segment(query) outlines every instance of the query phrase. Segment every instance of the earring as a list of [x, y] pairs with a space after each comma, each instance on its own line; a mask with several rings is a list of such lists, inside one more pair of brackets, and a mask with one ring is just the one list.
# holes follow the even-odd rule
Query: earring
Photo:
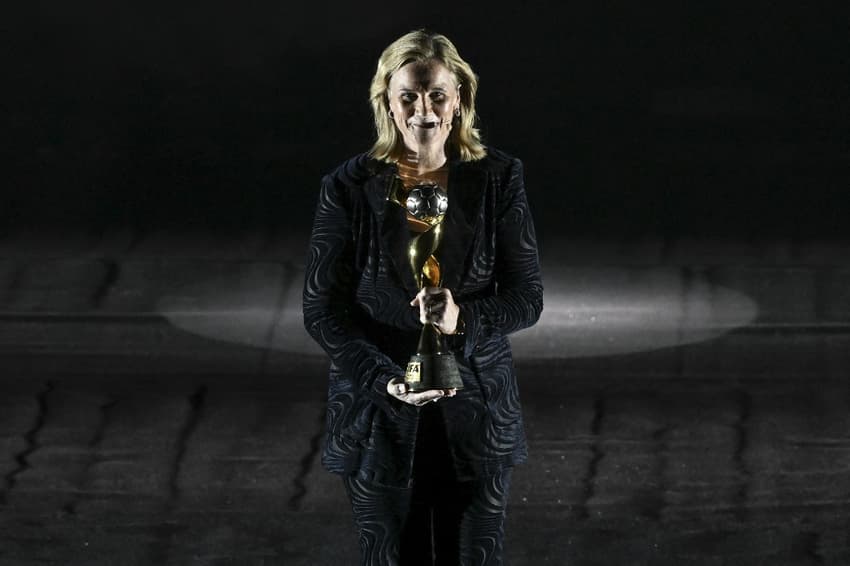
[[454, 114], [456, 117], [460, 117], [461, 114], [460, 107], [457, 107], [454, 112]]
[[392, 110], [390, 110], [389, 109], [388, 114], [391, 119], [394, 119], [394, 114]]

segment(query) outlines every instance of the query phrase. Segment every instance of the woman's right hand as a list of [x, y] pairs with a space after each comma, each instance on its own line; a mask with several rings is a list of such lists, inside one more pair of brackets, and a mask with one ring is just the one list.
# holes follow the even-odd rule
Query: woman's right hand
[[410, 392], [406, 383], [401, 379], [397, 377], [391, 379], [387, 385], [387, 392], [392, 396], [406, 403], [420, 407], [430, 402], [435, 402], [444, 397], [451, 397], [455, 395], [457, 390], [453, 388], [449, 389], [436, 389], [417, 392]]

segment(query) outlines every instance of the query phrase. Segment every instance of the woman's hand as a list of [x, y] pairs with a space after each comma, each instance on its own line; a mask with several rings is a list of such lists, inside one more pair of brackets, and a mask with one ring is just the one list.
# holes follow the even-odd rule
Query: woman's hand
[[401, 378], [392, 378], [387, 385], [387, 392], [392, 396], [406, 403], [416, 406], [422, 406], [430, 402], [435, 402], [444, 397], [451, 397], [455, 395], [457, 390], [453, 388], [451, 389], [440, 389], [428, 390], [420, 392], [409, 392], [407, 384]]
[[443, 334], [451, 335], [456, 333], [459, 313], [459, 308], [454, 301], [450, 289], [438, 287], [424, 287], [413, 299], [410, 303], [411, 306], [419, 306], [420, 314], [420, 321], [424, 324], [431, 323]]

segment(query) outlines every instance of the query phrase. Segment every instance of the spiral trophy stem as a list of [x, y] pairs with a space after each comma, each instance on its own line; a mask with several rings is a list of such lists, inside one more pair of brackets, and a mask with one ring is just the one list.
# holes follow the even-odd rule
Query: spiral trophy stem
[[[427, 230], [412, 236], [408, 245], [408, 255], [414, 278], [419, 286], [441, 286], [442, 280], [441, 266], [435, 254], [443, 238], [442, 224], [448, 207], [448, 198], [445, 190], [437, 184], [416, 185], [405, 195], [402, 181], [396, 177], [388, 199], [402, 206], [415, 219], [430, 226]], [[444, 335], [432, 323], [425, 323], [421, 331], [416, 353], [411, 356], [406, 368], [405, 381], [410, 391], [421, 391], [433, 389], [462, 389], [463, 384], [454, 354], [446, 347]]]

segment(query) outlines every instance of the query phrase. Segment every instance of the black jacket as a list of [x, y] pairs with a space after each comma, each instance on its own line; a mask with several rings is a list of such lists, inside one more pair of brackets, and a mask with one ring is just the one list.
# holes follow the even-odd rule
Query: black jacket
[[[404, 376], [403, 369], [416, 346], [421, 327], [417, 309], [408, 304], [418, 291], [406, 258], [408, 227], [403, 209], [385, 198], [396, 167], [361, 154], [351, 159], [323, 178], [310, 242], [303, 297], [304, 327], [325, 350], [331, 359], [323, 465], [331, 472], [354, 474], [373, 482], [404, 486], [410, 483], [419, 409], [389, 396], [385, 387], [391, 378]], [[515, 373], [507, 334], [535, 324], [542, 310], [542, 287], [534, 228], [526, 199], [521, 161], [489, 147], [487, 157], [473, 162], [450, 161], [448, 182], [449, 208], [443, 224], [444, 235], [437, 254], [443, 274], [443, 286], [451, 290], [466, 325], [464, 337], [451, 337], [465, 387], [454, 397], [437, 402], [443, 413], [449, 445], [458, 479], [476, 477], [526, 460], [527, 451]]]

